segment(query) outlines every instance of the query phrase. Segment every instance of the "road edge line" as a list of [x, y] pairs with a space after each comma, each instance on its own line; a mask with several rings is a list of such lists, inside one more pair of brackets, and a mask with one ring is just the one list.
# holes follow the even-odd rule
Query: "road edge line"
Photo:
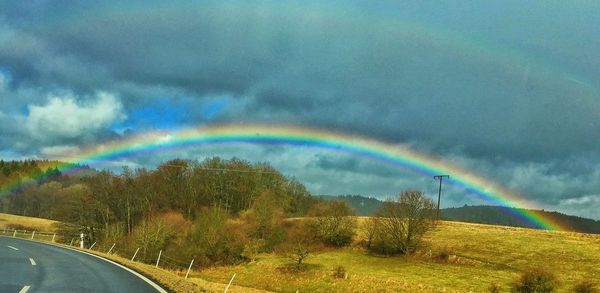
[[[84, 251], [74, 248], [53, 243], [42, 242], [28, 239], [18, 238], [21, 240], [44, 244], [56, 247], [67, 249], [78, 252], [84, 254], [92, 256], [110, 263], [119, 267], [131, 273], [144, 281], [161, 293], [170, 293], [154, 281], [132, 269], [125, 266], [116, 262], [98, 255], [97, 255]], [[0, 237], [10, 238], [5, 236], [1, 235]]]

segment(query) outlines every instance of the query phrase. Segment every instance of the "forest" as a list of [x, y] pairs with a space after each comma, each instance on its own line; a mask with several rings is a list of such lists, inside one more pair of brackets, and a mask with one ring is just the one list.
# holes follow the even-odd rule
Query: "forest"
[[[91, 172], [83, 166], [84, 173], [75, 171], [72, 175], [64, 174], [50, 162], [32, 161], [22, 161], [0, 162], [0, 186], [10, 186], [9, 182], [17, 182], [12, 189], [3, 189], [0, 201], [0, 211], [20, 215], [52, 219], [63, 222], [61, 234], [76, 235], [81, 231], [86, 234], [86, 242], [113, 241], [132, 246], [142, 246], [144, 255], [150, 256], [156, 251], [170, 248], [182, 257], [192, 255], [202, 255], [206, 263], [221, 260], [235, 261], [243, 253], [245, 239], [235, 239], [240, 245], [234, 248], [233, 238], [224, 230], [251, 231], [245, 234], [258, 236], [270, 250], [279, 240], [268, 237], [282, 238], [285, 231], [272, 231], [282, 218], [304, 215], [317, 202], [297, 180], [285, 176], [266, 163], [253, 164], [235, 158], [227, 160], [214, 157], [199, 162], [176, 159], [161, 164], [154, 170], [125, 168], [118, 174], [106, 170]], [[231, 219], [243, 219], [244, 225], [253, 227], [237, 227]], [[188, 240], [197, 245], [180, 245]]]
[[[2, 194], [0, 198], [0, 211], [20, 215], [60, 220], [59, 234], [67, 240], [84, 232], [86, 243], [116, 244], [121, 250], [130, 251], [141, 248], [139, 260], [151, 262], [158, 252], [164, 252], [174, 259], [197, 259], [196, 266], [245, 262], [253, 262], [259, 253], [270, 252], [286, 255], [294, 269], [302, 269], [303, 261], [312, 253], [328, 247], [334, 248], [351, 245], [355, 239], [357, 223], [353, 209], [342, 201], [313, 197], [299, 181], [285, 176], [267, 163], [252, 163], [235, 158], [227, 159], [212, 157], [200, 162], [176, 159], [162, 163], [154, 170], [124, 168], [119, 174], [106, 170], [96, 171], [86, 166], [71, 166], [65, 174], [51, 161], [0, 162]], [[368, 237], [361, 241], [365, 248], [375, 253], [386, 254], [405, 254], [415, 251], [422, 235], [433, 225], [433, 203], [417, 191], [407, 191], [400, 194], [396, 201], [389, 201], [382, 205], [372, 220], [366, 221], [363, 228]]]

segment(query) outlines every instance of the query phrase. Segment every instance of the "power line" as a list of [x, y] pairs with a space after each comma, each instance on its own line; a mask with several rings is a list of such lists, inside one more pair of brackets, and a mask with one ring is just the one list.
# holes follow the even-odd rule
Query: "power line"
[[[270, 171], [266, 171], [242, 170], [236, 169], [218, 168], [214, 168], [200, 167], [196, 166], [193, 168], [209, 171], [219, 171], [228, 172], [249, 173], [271, 174], [280, 174], [277, 172]], [[172, 167], [185, 168], [189, 167], [188, 165], [184, 166], [180, 165], [168, 164], [160, 164], [156, 167], [165, 166]], [[117, 160], [113, 160], [107, 159], [109, 160], [102, 160], [102, 162], [121, 163], [123, 164], [124, 162]], [[82, 158], [80, 157], [69, 157], [72, 158]], [[56, 160], [60, 161], [60, 158]]]
[[[217, 168], [216, 168], [194, 167], [195, 169], [199, 169], [209, 171], [220, 171], [231, 172], [250, 173], [254, 173], [273, 174], [279, 174], [278, 172], [268, 171], [264, 171], [244, 170], [235, 169]], [[162, 164], [158, 167], [162, 166], [173, 167], [183, 168], [187, 168], [189, 166], [176, 165], [166, 164]]]

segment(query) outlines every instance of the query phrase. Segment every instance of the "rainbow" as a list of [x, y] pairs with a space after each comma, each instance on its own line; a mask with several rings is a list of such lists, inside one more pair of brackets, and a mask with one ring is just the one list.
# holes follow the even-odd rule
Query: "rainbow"
[[[432, 176], [438, 174], [451, 174], [450, 179], [446, 182], [457, 189], [467, 193], [489, 204], [504, 207], [512, 207], [535, 208], [533, 204], [523, 200], [518, 195], [495, 183], [478, 176], [469, 171], [430, 156], [416, 152], [405, 147], [393, 145], [370, 139], [328, 131], [301, 127], [260, 125], [221, 125], [189, 129], [172, 133], [156, 131], [146, 133], [124, 140], [109, 143], [70, 154], [59, 160], [66, 162], [56, 166], [65, 173], [74, 172], [73, 164], [97, 166], [103, 163], [155, 152], [182, 148], [229, 144], [246, 144], [281, 145], [316, 148], [345, 153], [369, 159], [412, 171], [425, 176]], [[534, 211], [505, 208], [506, 212], [521, 222], [540, 229], [553, 230], [568, 230], [554, 220]], [[0, 187], [0, 190], [13, 190], [22, 182], [9, 182]]]

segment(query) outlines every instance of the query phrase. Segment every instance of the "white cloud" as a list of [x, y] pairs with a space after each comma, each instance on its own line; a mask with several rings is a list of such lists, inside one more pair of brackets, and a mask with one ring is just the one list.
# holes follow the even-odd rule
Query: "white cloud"
[[56, 146], [43, 147], [40, 149], [40, 153], [46, 156], [50, 156], [54, 157], [59, 156], [68, 156], [69, 154], [73, 154], [79, 151], [81, 149], [77, 146], [73, 145], [58, 145]]
[[598, 195], [587, 195], [579, 197], [565, 199], [561, 200], [561, 204], [567, 205], [571, 205], [575, 206], [580, 205], [580, 206], [592, 204], [600, 204], [600, 194], [596, 194]]
[[75, 97], [70, 95], [64, 96], [50, 96], [45, 105], [28, 105], [29, 114], [25, 121], [25, 126], [33, 136], [39, 139], [46, 140], [66, 138], [75, 138], [86, 134], [95, 132], [110, 125], [114, 122], [124, 118], [122, 103], [113, 95], [101, 92], [97, 94], [95, 101], [89, 102], [79, 102]]
[[568, 214], [572, 214], [593, 219], [600, 220], [600, 215], [598, 212], [600, 205], [600, 194], [590, 194], [577, 197], [573, 197], [561, 200], [560, 205], [560, 211]]

